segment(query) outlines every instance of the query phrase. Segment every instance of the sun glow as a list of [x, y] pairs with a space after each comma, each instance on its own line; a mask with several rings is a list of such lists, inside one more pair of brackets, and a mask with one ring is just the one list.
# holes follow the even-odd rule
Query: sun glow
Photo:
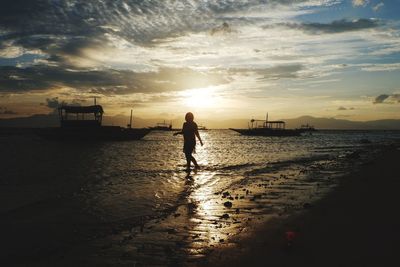
[[218, 102], [217, 100], [218, 96], [215, 94], [215, 90], [211, 87], [207, 87], [205, 88], [199, 88], [195, 89], [187, 90], [181, 93], [182, 101], [185, 106], [196, 108], [210, 108], [215, 107], [216, 103]]

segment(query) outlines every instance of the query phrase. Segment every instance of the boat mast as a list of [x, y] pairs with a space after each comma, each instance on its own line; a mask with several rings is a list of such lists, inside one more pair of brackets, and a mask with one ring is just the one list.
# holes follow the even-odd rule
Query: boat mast
[[132, 117], [133, 109], [131, 109], [130, 120], [129, 128], [131, 129], [132, 127]]
[[[94, 106], [98, 105], [97, 104], [97, 100], [96, 102], [97, 98], [98, 97], [94, 96]], [[98, 117], [98, 116], [95, 112], [94, 116], [97, 121]]]

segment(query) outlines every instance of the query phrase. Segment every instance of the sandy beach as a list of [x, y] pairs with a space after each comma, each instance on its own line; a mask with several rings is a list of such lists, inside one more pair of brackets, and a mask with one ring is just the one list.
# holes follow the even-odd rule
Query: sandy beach
[[[273, 223], [269, 221], [267, 226], [260, 226], [256, 232], [257, 233], [240, 240], [236, 248], [227, 248], [222, 251], [216, 251], [210, 258], [211, 265], [226, 266], [394, 266], [398, 260], [398, 243], [400, 239], [400, 217], [398, 210], [400, 181], [398, 171], [398, 166], [400, 155], [400, 149], [399, 145], [389, 147], [385, 150], [373, 161], [367, 163], [359, 170], [341, 178], [339, 186], [327, 196], [311, 206], [305, 208], [304, 212], [293, 216], [287, 219], [278, 219]], [[294, 232], [294, 236], [287, 236], [289, 232]]]

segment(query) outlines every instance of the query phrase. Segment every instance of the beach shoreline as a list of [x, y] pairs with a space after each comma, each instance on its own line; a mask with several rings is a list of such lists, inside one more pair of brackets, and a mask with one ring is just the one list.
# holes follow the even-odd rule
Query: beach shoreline
[[235, 241], [236, 245], [213, 251], [209, 256], [206, 265], [213, 266], [375, 266], [390, 266], [397, 261], [396, 248], [400, 239], [400, 215], [396, 212], [399, 201], [398, 189], [400, 185], [397, 166], [400, 155], [400, 144], [387, 146], [374, 160], [365, 163], [357, 170], [340, 178], [338, 186], [324, 197], [311, 205], [306, 207], [303, 212], [298, 212], [286, 218], [275, 218], [263, 224], [257, 226], [254, 232]]
[[[0, 256], [0, 262], [12, 266], [163, 266], [231, 266], [256, 265], [286, 266], [297, 264], [309, 266], [308, 250], [314, 251], [313, 246], [301, 244], [318, 235], [309, 233], [309, 227], [315, 224], [332, 227], [319, 219], [330, 214], [327, 210], [335, 210], [341, 207], [336, 201], [336, 194], [342, 195], [343, 188], [353, 190], [357, 183], [367, 185], [372, 176], [365, 181], [359, 177], [360, 173], [367, 172], [368, 176], [398, 158], [398, 146], [387, 145], [390, 141], [348, 146], [317, 146], [310, 156], [284, 157], [274, 162], [264, 161], [260, 164], [245, 164], [227, 165], [224, 169], [208, 167], [189, 175], [184, 172], [166, 172], [166, 176], [175, 175], [174, 184], [182, 182], [182, 188], [175, 203], [155, 216], [129, 216], [115, 220], [109, 210], [104, 211], [105, 218], [99, 217], [91, 205], [86, 204], [88, 194], [96, 193], [96, 180], [90, 174], [94, 166], [88, 161], [90, 167], [82, 170], [89, 174], [74, 178], [73, 172], [57, 178], [50, 172], [39, 180], [32, 180], [32, 173], [42, 173], [50, 163], [40, 160], [35, 172], [26, 166], [3, 181], [1, 188], [3, 202], [1, 206], [2, 252]], [[292, 246], [288, 247], [284, 234], [291, 230], [295, 235]], [[129, 214], [129, 207], [120, 202], [111, 202], [110, 207], [121, 208]], [[112, 188], [115, 176], [97, 181], [105, 182], [105, 189]], [[116, 193], [123, 189], [136, 189], [132, 184], [121, 183]], [[84, 147], [85, 155], [93, 155], [97, 147]], [[19, 155], [27, 150], [21, 143], [17, 151]], [[42, 140], [36, 140], [33, 147], [42, 145]], [[63, 149], [71, 154], [76, 151], [72, 146], [71, 151]], [[388, 185], [395, 191], [392, 180]], [[10, 162], [10, 171], [16, 170]], [[318, 267], [327, 265], [318, 261]], [[59, 145], [53, 144], [55, 149], [60, 149]], [[353, 171], [347, 175], [350, 166]], [[58, 153], [56, 159], [64, 154]], [[313, 242], [322, 242], [317, 238]], [[352, 219], [347, 215], [346, 220]]]

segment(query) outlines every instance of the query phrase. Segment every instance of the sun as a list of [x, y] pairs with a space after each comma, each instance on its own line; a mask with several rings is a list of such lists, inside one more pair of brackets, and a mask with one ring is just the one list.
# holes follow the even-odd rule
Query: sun
[[194, 89], [186, 90], [181, 93], [183, 105], [194, 108], [210, 108], [215, 107], [216, 101], [217, 101], [217, 97], [215, 94], [215, 90], [211, 87], [208, 87], [204, 88], [198, 88]]

